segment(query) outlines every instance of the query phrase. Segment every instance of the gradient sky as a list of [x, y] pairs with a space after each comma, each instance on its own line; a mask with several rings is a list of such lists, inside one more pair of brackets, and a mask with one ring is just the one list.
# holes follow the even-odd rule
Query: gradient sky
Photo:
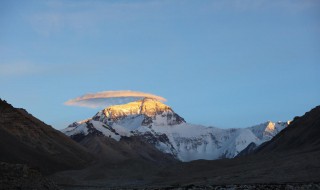
[[58, 129], [62, 129], [72, 122], [91, 117], [100, 109], [64, 106], [64, 101], [89, 93], [111, 90], [132, 90], [150, 93], [165, 97], [169, 105], [188, 122], [225, 128], [232, 127], [245, 127], [271, 120], [291, 120], [294, 116], [303, 114], [320, 103], [320, 1], [299, 0], [229, 0], [206, 1], [192, 0], [108, 1], [71, 0], [61, 1], [22, 1], [2, 0], [0, 4], [0, 97], [17, 107], [23, 107], [35, 116]]

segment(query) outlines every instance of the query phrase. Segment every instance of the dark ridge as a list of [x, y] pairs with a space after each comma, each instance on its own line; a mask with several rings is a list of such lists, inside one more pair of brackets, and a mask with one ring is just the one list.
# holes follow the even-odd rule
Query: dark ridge
[[239, 153], [236, 157], [238, 157], [248, 155], [254, 152], [254, 151], [257, 147], [257, 145], [253, 142], [251, 142], [248, 146]]
[[13, 106], [5, 101], [6, 100], [2, 100], [0, 97], [0, 113], [1, 111], [1, 110], [9, 108], [13, 108]]
[[45, 174], [49, 174], [58, 171], [72, 169], [82, 168], [91, 162], [93, 158], [89, 152], [84, 148], [59, 131], [46, 124], [40, 120], [34, 117], [25, 110], [16, 108], [9, 104], [5, 100], [0, 100], [0, 142], [0, 161], [16, 164], [18, 163], [25, 164], [38, 169]]
[[255, 151], [257, 153], [263, 153], [277, 151], [275, 152], [287, 151], [296, 150], [294, 151], [301, 150], [320, 150], [320, 137], [319, 139], [320, 131], [320, 106], [317, 106], [310, 111], [305, 113], [302, 117], [295, 117], [294, 119], [287, 128], [283, 130], [271, 140], [265, 143], [258, 147]]

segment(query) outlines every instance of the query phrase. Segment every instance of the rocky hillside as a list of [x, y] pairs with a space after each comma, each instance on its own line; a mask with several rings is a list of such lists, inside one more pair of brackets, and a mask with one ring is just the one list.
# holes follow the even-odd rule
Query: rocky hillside
[[25, 110], [15, 108], [6, 102], [7, 101], [0, 100], [0, 156], [0, 160], [5, 162], [26, 164], [29, 166], [37, 168], [44, 173], [47, 174], [62, 170], [81, 168], [88, 164], [93, 158], [90, 153], [81, 146], [59, 131], [56, 130], [34, 117]]
[[320, 106], [318, 106], [313, 109], [300, 117], [295, 117], [291, 124], [274, 138], [270, 141], [265, 143], [259, 147], [256, 151], [258, 153], [278, 152], [291, 151], [307, 151], [320, 150]]

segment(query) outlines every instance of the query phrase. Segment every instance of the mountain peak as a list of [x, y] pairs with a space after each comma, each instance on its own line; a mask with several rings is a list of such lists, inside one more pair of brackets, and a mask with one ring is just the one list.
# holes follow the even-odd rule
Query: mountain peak
[[267, 124], [265, 131], [267, 131], [271, 132], [275, 130], [275, 123], [274, 123], [270, 121], [268, 121]]
[[70, 125], [63, 132], [80, 143], [87, 135], [102, 136], [113, 139], [117, 141], [121, 141], [122, 137], [136, 137], [154, 146], [163, 152], [168, 153], [183, 161], [189, 161], [199, 159], [207, 159], [232, 158], [248, 146], [252, 141], [256, 146], [272, 138], [287, 125], [283, 122], [275, 122], [268, 121], [248, 128], [230, 129], [222, 129], [211, 127], [207, 127], [196, 125], [186, 123], [183, 118], [174, 112], [170, 107], [163, 103], [154, 99], [149, 98], [146, 98], [125, 104], [111, 106], [104, 109], [99, 112], [91, 119], [81, 122], [77, 122]]
[[100, 121], [108, 125], [111, 125], [116, 122], [126, 121], [126, 117], [128, 119], [133, 117], [138, 118], [142, 118], [140, 125], [149, 126], [150, 124], [161, 125], [174, 125], [186, 122], [185, 120], [173, 111], [170, 107], [159, 101], [151, 98], [145, 98], [140, 100], [139, 100], [125, 104], [117, 105], [110, 106], [99, 112], [92, 118], [93, 120]]
[[146, 98], [144, 98], [141, 103], [140, 110], [140, 114], [144, 114], [150, 117], [155, 115], [160, 112], [169, 111], [173, 111], [170, 107], [166, 105], [161, 102], [154, 99]]
[[0, 107], [3, 108], [13, 108], [13, 106], [5, 101], [6, 100], [2, 100], [0, 97]]
[[104, 115], [112, 119], [116, 119], [122, 117], [130, 115], [145, 115], [149, 117], [153, 117], [158, 114], [160, 114], [163, 112], [173, 111], [170, 107], [166, 105], [161, 102], [151, 98], [144, 98], [144, 99], [132, 102], [125, 104], [110, 106], [104, 109], [103, 111]]

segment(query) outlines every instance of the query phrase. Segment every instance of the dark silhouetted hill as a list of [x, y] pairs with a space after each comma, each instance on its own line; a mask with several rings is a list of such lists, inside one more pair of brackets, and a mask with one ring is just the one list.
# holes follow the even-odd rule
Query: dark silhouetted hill
[[49, 174], [58, 171], [72, 169], [82, 168], [88, 164], [93, 158], [91, 154], [84, 148], [59, 131], [55, 129], [34, 117], [25, 110], [16, 108], [4, 101], [0, 99], [0, 161], [11, 163], [27, 164], [28, 166], [36, 168], [45, 174]]
[[320, 151], [320, 106], [318, 106], [313, 109], [300, 117], [295, 117], [289, 126], [274, 137], [271, 141], [267, 142], [260, 146], [254, 151], [257, 153], [266, 153], [279, 152], [296, 151], [294, 152], [301, 151]]

